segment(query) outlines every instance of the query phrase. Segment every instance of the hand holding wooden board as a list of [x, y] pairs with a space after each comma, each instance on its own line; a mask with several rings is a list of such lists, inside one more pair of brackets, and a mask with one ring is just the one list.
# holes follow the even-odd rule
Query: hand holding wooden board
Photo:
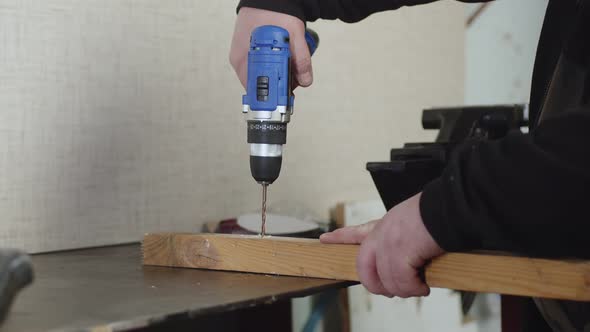
[[[319, 240], [295, 238], [216, 234], [155, 233], [145, 235], [143, 243], [143, 265], [151, 265], [233, 271], [357, 281], [356, 262], [359, 246], [343, 244], [321, 244]], [[590, 261], [570, 260], [554, 260], [511, 256], [486, 253], [447, 253], [433, 260], [425, 269], [426, 283], [432, 287], [447, 288], [461, 290], [585, 301], [590, 301]]]

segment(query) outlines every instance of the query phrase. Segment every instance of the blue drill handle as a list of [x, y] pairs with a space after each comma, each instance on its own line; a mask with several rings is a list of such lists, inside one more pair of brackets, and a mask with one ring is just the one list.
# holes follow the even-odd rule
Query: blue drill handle
[[[248, 57], [247, 93], [243, 97], [242, 103], [253, 111], [272, 112], [284, 108], [291, 109], [294, 103], [294, 99], [291, 93], [291, 76], [290, 67], [291, 56], [289, 31], [278, 26], [266, 25], [254, 29], [251, 36]], [[312, 29], [306, 29], [305, 39], [312, 55], [319, 45], [319, 37]]]

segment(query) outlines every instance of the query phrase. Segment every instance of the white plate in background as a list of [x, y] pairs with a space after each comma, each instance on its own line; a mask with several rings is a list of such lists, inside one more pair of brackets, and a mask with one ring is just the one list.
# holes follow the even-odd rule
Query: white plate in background
[[[266, 233], [270, 235], [281, 235], [299, 233], [310, 231], [318, 228], [318, 224], [311, 221], [298, 219], [293, 217], [285, 216], [274, 214], [266, 214]], [[261, 213], [256, 214], [247, 214], [238, 217], [237, 222], [239, 226], [253, 233], [260, 233], [261, 229]]]

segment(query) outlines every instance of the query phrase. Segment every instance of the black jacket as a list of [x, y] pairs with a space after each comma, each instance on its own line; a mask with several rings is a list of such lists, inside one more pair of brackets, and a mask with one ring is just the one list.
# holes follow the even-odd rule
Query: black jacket
[[[515, 132], [502, 139], [491, 141], [467, 141], [456, 150], [442, 176], [429, 184], [423, 190], [420, 208], [425, 225], [438, 244], [447, 251], [461, 251], [475, 249], [505, 250], [535, 256], [553, 257], [558, 256], [590, 258], [590, 0], [551, 0], [548, 6], [537, 51], [529, 106], [530, 134]], [[405, 6], [429, 3], [435, 0], [242, 0], [239, 5], [286, 13], [308, 21], [319, 19], [339, 19], [346, 22], [357, 22], [376, 12], [395, 9]], [[548, 327], [529, 326], [530, 331], [541, 331]], [[577, 325], [583, 329], [583, 321]]]

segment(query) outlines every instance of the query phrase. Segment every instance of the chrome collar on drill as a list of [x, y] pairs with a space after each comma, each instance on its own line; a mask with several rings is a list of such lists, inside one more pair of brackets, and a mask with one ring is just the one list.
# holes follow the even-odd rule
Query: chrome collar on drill
[[277, 106], [276, 111], [259, 111], [251, 110], [249, 105], [243, 105], [243, 112], [246, 117], [246, 121], [266, 121], [275, 122], [288, 123], [293, 112], [292, 106], [288, 108], [285, 106]]
[[267, 157], [282, 157], [282, 144], [266, 144], [254, 143], [250, 143], [250, 156]]

